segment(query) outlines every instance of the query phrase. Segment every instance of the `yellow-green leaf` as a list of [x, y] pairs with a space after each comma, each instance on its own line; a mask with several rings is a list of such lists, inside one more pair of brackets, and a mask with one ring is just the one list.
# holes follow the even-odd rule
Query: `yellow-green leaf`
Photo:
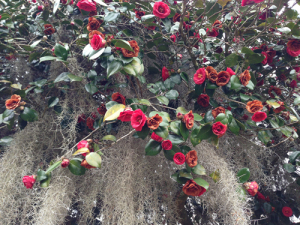
[[276, 109], [276, 108], [280, 107], [280, 104], [275, 101], [273, 101], [267, 100], [267, 102], [266, 100], [267, 104], [271, 105], [272, 107]]
[[219, 169], [209, 175], [214, 181], [214, 182], [218, 182], [220, 179], [220, 174]]
[[19, 84], [12, 84], [11, 87], [13, 87], [13, 88], [21, 90], [22, 85], [18, 83]]
[[149, 106], [152, 104], [146, 99], [142, 99], [138, 101], [141, 102], [139, 103]]
[[218, 2], [224, 9], [224, 7], [227, 3], [231, 1], [232, 0], [218, 0]]
[[89, 165], [99, 168], [101, 167], [101, 163], [102, 161], [101, 157], [98, 153], [94, 152], [89, 153], [86, 157], [86, 160]]
[[103, 137], [102, 140], [116, 141], [116, 137], [112, 135], [107, 135]]
[[124, 110], [125, 106], [126, 105], [121, 104], [117, 104], [115, 105], [110, 108], [109, 109], [106, 113], [104, 117], [103, 122], [105, 121], [109, 121], [117, 119], [122, 111]]
[[88, 148], [87, 147], [83, 147], [85, 148], [82, 148], [76, 151], [73, 155], [77, 155], [85, 153], [89, 153], [90, 152]]

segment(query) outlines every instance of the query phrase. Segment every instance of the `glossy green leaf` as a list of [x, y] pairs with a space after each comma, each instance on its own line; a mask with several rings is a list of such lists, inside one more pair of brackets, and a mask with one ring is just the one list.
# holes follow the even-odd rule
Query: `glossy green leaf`
[[162, 104], [167, 105], [169, 104], [169, 99], [163, 96], [158, 96], [157, 98]]
[[87, 154], [85, 158], [88, 164], [92, 166], [97, 168], [101, 168], [101, 164], [102, 160], [100, 155], [98, 153], [94, 152], [89, 152], [91, 153]]
[[146, 122], [145, 125], [143, 127], [141, 131], [138, 131], [136, 132], [139, 138], [144, 139], [147, 137], [150, 131], [150, 127], [149, 129]]
[[61, 165], [62, 160], [58, 161], [51, 165], [45, 172], [47, 174], [49, 174], [55, 169], [59, 166]]
[[123, 48], [132, 52], [134, 52], [129, 42], [124, 40], [118, 39], [117, 40], [113, 40], [112, 42], [116, 48], [117, 47]]
[[185, 141], [186, 141], [189, 135], [189, 131], [186, 127], [185, 123], [181, 122], [180, 127], [180, 133]]
[[182, 135], [180, 133], [180, 127], [181, 121], [174, 121], [170, 123], [170, 125], [169, 130], [174, 133], [178, 135]]
[[205, 179], [199, 178], [195, 178], [194, 181], [200, 186], [206, 189], [206, 191], [209, 187], [209, 183], [204, 180]]
[[192, 168], [192, 172], [198, 175], [206, 175], [206, 171], [204, 167], [202, 165], [198, 164], [196, 166]]
[[234, 53], [230, 54], [230, 55], [226, 57], [225, 61], [225, 65], [228, 67], [232, 67], [238, 64], [238, 55]]
[[154, 156], [160, 153], [161, 149], [162, 151], [161, 143], [153, 140], [151, 140], [146, 144], [145, 149], [145, 154], [150, 156]]
[[118, 118], [121, 112], [124, 111], [125, 105], [121, 104], [117, 104], [113, 105], [111, 108], [110, 107], [107, 111], [104, 116], [103, 122], [108, 121], [114, 120]]
[[175, 145], [180, 144], [184, 142], [184, 141], [181, 136], [172, 134], [169, 134], [167, 138], [167, 140], [170, 140], [174, 146]]
[[51, 97], [48, 101], [48, 106], [49, 108], [53, 107], [58, 104], [59, 100], [59, 98], [57, 97]]
[[29, 122], [33, 122], [38, 120], [38, 116], [37, 112], [33, 109], [31, 109], [27, 107], [25, 107], [23, 111], [20, 115], [22, 119]]
[[86, 168], [82, 166], [81, 167], [81, 163], [82, 159], [78, 158], [73, 158], [70, 162], [68, 167], [71, 173], [73, 173], [75, 175], [84, 175], [86, 171]]
[[109, 64], [107, 68], [107, 77], [109, 77], [115, 74], [122, 69], [122, 63], [118, 61], [114, 60], [116, 61], [114, 61], [110, 63]]
[[45, 171], [44, 171], [40, 169], [37, 171], [37, 176], [36, 180], [39, 181], [41, 181], [47, 179], [47, 175], [46, 175]]
[[213, 136], [214, 135], [212, 131], [212, 126], [209, 124], [208, 124], [204, 126], [200, 129], [198, 136], [200, 140], [204, 140], [209, 138]]
[[49, 186], [50, 184], [51, 177], [51, 173], [47, 174], [46, 173], [47, 178], [41, 181], [40, 182], [40, 187], [45, 188]]
[[169, 134], [168, 129], [167, 127], [163, 126], [160, 124], [160, 126], [156, 129], [154, 131], [157, 135], [165, 139], [167, 138]]
[[247, 181], [250, 177], [250, 170], [247, 168], [242, 168], [242, 169], [238, 171], [237, 176], [239, 180], [240, 183], [244, 183], [247, 182]]
[[116, 137], [112, 135], [107, 135], [103, 137], [102, 140], [107, 140], [115, 142], [116, 141]]

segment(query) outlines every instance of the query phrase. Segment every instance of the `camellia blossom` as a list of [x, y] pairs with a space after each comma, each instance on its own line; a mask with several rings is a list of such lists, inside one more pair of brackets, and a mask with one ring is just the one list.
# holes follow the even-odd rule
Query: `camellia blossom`
[[207, 94], [203, 94], [199, 95], [199, 96], [197, 100], [197, 102], [200, 106], [204, 107], [208, 107], [209, 106], [209, 102], [210, 98]]
[[183, 118], [183, 122], [185, 123], [187, 129], [192, 129], [192, 128], [194, 124], [194, 116], [192, 112], [192, 110], [190, 111], [186, 114], [185, 114]]
[[187, 165], [192, 168], [193, 167], [197, 166], [197, 159], [198, 161], [197, 152], [194, 150], [192, 150], [188, 152], [185, 157]]
[[51, 24], [44, 24], [44, 34], [47, 35], [51, 35], [56, 32], [55, 31], [55, 30]]
[[273, 91], [276, 95], [280, 96], [281, 94], [281, 90], [279, 88], [272, 86], [271, 86], [268, 91], [268, 93], [271, 98], [275, 98], [275, 94], [274, 96]]
[[164, 140], [162, 143], [162, 148], [165, 150], [171, 150], [173, 146], [171, 141], [169, 140]]
[[225, 108], [224, 108], [221, 106], [218, 107], [212, 110], [212, 114], [215, 119], [220, 113], [224, 113], [225, 115]]
[[116, 92], [112, 94], [112, 101], [114, 101], [124, 105], [126, 105], [126, 99], [123, 95], [118, 92]]
[[156, 130], [159, 126], [159, 124], [163, 121], [162, 117], [157, 114], [153, 116], [152, 117], [147, 119], [147, 124], [148, 128], [153, 129], [151, 130]]
[[255, 113], [254, 113], [252, 117], [252, 120], [255, 122], [259, 122], [263, 121], [267, 118], [267, 114], [264, 112], [259, 111]]
[[262, 110], [263, 108], [262, 102], [258, 100], [255, 100], [247, 102], [246, 108], [248, 112], [253, 113], [257, 112]]
[[170, 36], [170, 39], [174, 42], [176, 42], [176, 34], [175, 36], [174, 34]]
[[182, 189], [185, 194], [191, 196], [200, 196], [206, 192], [206, 189], [203, 187], [199, 185], [193, 180], [188, 180], [184, 186], [183, 185], [183, 189]]
[[28, 189], [32, 189], [34, 184], [36, 180], [36, 175], [32, 175], [30, 176], [24, 176], [23, 179], [24, 186]]
[[268, 56], [266, 52], [261, 52], [261, 54], [265, 56], [264, 60], [262, 62], [263, 65], [266, 65], [268, 60]]
[[244, 72], [240, 74], [240, 77], [239, 77], [242, 84], [242, 85], [246, 86], [248, 85], [250, 80], [251, 80], [251, 76], [248, 70], [245, 70]]
[[231, 76], [235, 75], [235, 73], [231, 68], [227, 67], [226, 72], [228, 72], [230, 75]]
[[222, 124], [220, 121], [217, 122], [212, 125], [212, 130], [214, 134], [218, 136], [218, 138], [222, 137], [226, 132], [227, 128], [227, 125]]
[[98, 113], [101, 115], [105, 115], [106, 111], [107, 113], [106, 105], [105, 104], [101, 104], [100, 107], [97, 108]]
[[173, 161], [176, 163], [174, 164], [181, 165], [185, 163], [185, 155], [183, 153], [179, 152], [175, 153], [175, 154], [173, 158]]
[[218, 73], [217, 76], [216, 84], [219, 86], [224, 86], [229, 82], [230, 78], [231, 77], [229, 73], [225, 71], [222, 71]]
[[166, 3], [162, 2], [155, 2], [153, 8], [153, 13], [155, 16], [160, 18], [163, 19], [169, 16], [171, 11], [169, 7]]
[[87, 126], [90, 130], [94, 130], [94, 129], [93, 125], [95, 121], [93, 121], [95, 120], [90, 117], [88, 117], [86, 121]]
[[213, 37], [217, 37], [219, 34], [219, 32], [215, 29], [213, 28], [211, 31], [208, 27], [206, 31], [207, 36]]
[[70, 163], [69, 159], [63, 159], [61, 163], [61, 167], [64, 168], [68, 167], [69, 163]]
[[162, 75], [163, 81], [164, 81], [170, 77], [170, 74], [167, 68], [165, 67], [163, 67], [162, 70]]
[[78, 150], [82, 148], [88, 148], [89, 147], [89, 143], [85, 140], [80, 141], [77, 145], [77, 148]]
[[133, 111], [129, 106], [127, 109], [126, 107], [124, 111], [120, 113], [120, 115], [117, 119], [122, 121], [123, 122], [127, 122], [131, 121], [132, 113], [133, 115]]
[[130, 40], [132, 41], [128, 41], [128, 42], [132, 48], [133, 50], [133, 52], [124, 48], [121, 48], [121, 51], [124, 57], [130, 58], [133, 57], [137, 57], [139, 53], [140, 49], [137, 42], [134, 40]]
[[21, 96], [15, 94], [13, 95], [12, 95], [10, 99], [6, 100], [5, 104], [6, 108], [7, 109], [11, 110], [15, 109], [20, 106], [21, 100]]
[[244, 186], [247, 191], [251, 196], [255, 196], [257, 194], [259, 186], [258, 185], [256, 181], [251, 181], [253, 182], [248, 182], [244, 183]]
[[282, 210], [283, 215], [287, 217], [291, 217], [293, 214], [293, 212], [291, 208], [289, 207], [283, 207]]
[[137, 131], [141, 131], [147, 120], [147, 118], [144, 113], [143, 113], [141, 109], [138, 109], [134, 111], [131, 118], [131, 126]]
[[93, 17], [89, 17], [89, 21], [87, 27], [87, 29], [90, 33], [93, 29], [94, 30], [100, 29], [99, 28], [101, 24], [97, 19]]
[[205, 68], [201, 68], [199, 69], [198, 69], [194, 75], [193, 79], [195, 83], [196, 84], [200, 85], [203, 84], [208, 74], [208, 73]]
[[257, 199], [260, 199], [266, 201], [266, 199], [264, 195], [262, 193], [258, 192], [257, 193]]
[[87, 0], [80, 0], [77, 4], [78, 8], [88, 12], [95, 11], [96, 9], [96, 5], [93, 1]]
[[96, 33], [91, 40], [90, 43], [91, 47], [95, 50], [99, 50], [100, 48], [104, 48], [106, 44], [106, 42], [100, 35], [96, 35]]
[[151, 139], [152, 139], [158, 142], [162, 142], [163, 140], [163, 138], [158, 135], [154, 132], [151, 134]]
[[292, 80], [290, 84], [290, 87], [294, 89], [295, 88], [297, 87], [297, 81], [296, 80]]
[[43, 11], [43, 8], [45, 7], [41, 6], [38, 6], [38, 11]]
[[218, 76], [217, 78], [218, 73], [217, 72], [212, 66], [209, 66], [207, 67], [206, 68], [207, 73], [207, 77], [212, 83], [216, 83]]

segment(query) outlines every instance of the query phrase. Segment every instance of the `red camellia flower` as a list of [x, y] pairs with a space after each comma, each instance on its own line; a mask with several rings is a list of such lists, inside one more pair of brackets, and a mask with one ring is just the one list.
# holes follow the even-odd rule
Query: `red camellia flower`
[[185, 123], [187, 129], [192, 129], [192, 128], [194, 124], [194, 116], [192, 112], [192, 111], [192, 110], [188, 112], [190, 113], [185, 114], [183, 118], [183, 122]]
[[216, 84], [219, 86], [225, 86], [229, 81], [231, 76], [228, 72], [224, 71], [222, 71], [218, 73], [217, 76]]
[[288, 48], [286, 49], [288, 50], [286, 50], [289, 55], [293, 57], [298, 57], [296, 56], [300, 55], [300, 50], [298, 51], [293, 51]]
[[262, 62], [263, 65], [266, 65], [268, 60], [268, 56], [266, 52], [261, 52], [261, 54], [265, 56], [265, 58]]
[[229, 76], [235, 75], [235, 73], [231, 68], [227, 67], [226, 72], [227, 72], [231, 75]]
[[136, 18], [141, 19], [141, 17], [145, 15], [146, 14], [145, 11], [140, 11], [136, 10], [135, 12], [136, 16]]
[[38, 6], [38, 10], [41, 11], [43, 11], [43, 6]]
[[62, 164], [61, 162], [61, 167], [64, 168], [68, 167], [69, 163], [70, 163], [69, 159], [63, 159]]
[[28, 189], [32, 189], [33, 186], [36, 180], [36, 175], [33, 175], [29, 176], [24, 176], [23, 178], [23, 182], [26, 188]]
[[137, 131], [141, 131], [143, 127], [147, 120], [147, 118], [144, 113], [143, 113], [141, 109], [138, 109], [134, 111], [131, 117], [131, 124], [133, 128]]
[[126, 99], [123, 95], [118, 92], [114, 93], [112, 95], [112, 101], [114, 101], [124, 105], [126, 105]]
[[89, 118], [87, 118], [86, 122], [87, 126], [90, 130], [94, 130], [93, 126], [94, 122], [94, 118], [93, 120], [90, 116]]
[[212, 127], [212, 130], [214, 134], [218, 136], [219, 139], [221, 137], [225, 134], [227, 129], [227, 125], [222, 124], [219, 120], [218, 122], [214, 123]]
[[264, 195], [262, 193], [258, 192], [257, 193], [257, 199], [260, 199], [266, 201], [266, 199]]
[[167, 78], [171, 77], [170, 76], [168, 69], [165, 67], [163, 67], [162, 70], [162, 76], [164, 82]]
[[267, 118], [267, 114], [264, 112], [259, 112], [261, 111], [254, 113], [251, 119], [255, 122], [259, 122], [263, 121]]
[[206, 78], [208, 73], [205, 68], [202, 68], [198, 69], [194, 75], [193, 79], [195, 83], [196, 84], [200, 85], [201, 84], [205, 81]]
[[183, 153], [179, 152], [175, 153], [175, 154], [173, 158], [173, 161], [176, 163], [174, 164], [181, 165], [185, 163], [185, 155]]
[[95, 11], [96, 9], [96, 4], [94, 2], [87, 0], [80, 0], [77, 4], [78, 8], [88, 12]]
[[99, 108], [97, 108], [98, 113], [101, 115], [105, 115], [106, 111], [107, 113], [106, 105], [105, 104], [101, 104]]
[[163, 138], [159, 136], [157, 134], [156, 135], [154, 131], [151, 135], [151, 139], [152, 139], [158, 142], [162, 142]]
[[283, 207], [282, 210], [283, 215], [287, 217], [291, 217], [293, 214], [293, 212], [291, 208], [289, 207]]
[[91, 38], [90, 44], [94, 50], [99, 50], [100, 48], [104, 48], [106, 43], [106, 41], [99, 35], [97, 35], [95, 34], [92, 39]]
[[172, 142], [169, 140], [164, 140], [162, 143], [162, 148], [165, 150], [171, 150], [172, 148]]
[[176, 35], [171, 35], [170, 38], [173, 42], [176, 42]]
[[199, 185], [193, 180], [188, 180], [184, 186], [182, 190], [183, 190], [183, 191], [186, 195], [195, 196], [200, 196], [206, 192], [206, 189], [203, 187]]
[[86, 117], [85, 114], [80, 114], [82, 115], [78, 116], [78, 120], [77, 123], [84, 122], [86, 121]]
[[290, 87], [294, 89], [295, 88], [297, 87], [297, 81], [296, 80], [292, 80], [290, 84]]
[[127, 122], [131, 121], [132, 113], [133, 115], [133, 111], [129, 106], [127, 109], [126, 107], [124, 111], [120, 113], [120, 115], [117, 119], [122, 121], [123, 122]]
[[245, 187], [247, 191], [251, 196], [255, 196], [257, 194], [259, 186], [258, 186], [257, 182], [253, 181], [254, 182], [248, 182], [244, 183], [244, 187]]
[[78, 150], [82, 148], [88, 148], [89, 147], [89, 143], [85, 140], [80, 141], [77, 145], [77, 148]]
[[197, 102], [200, 106], [204, 107], [208, 107], [209, 105], [209, 101], [210, 97], [209, 96], [205, 94], [201, 94], [201, 96], [200, 94], [197, 100]]
[[213, 28], [211, 31], [208, 27], [206, 31], [207, 36], [213, 37], [217, 37], [219, 34], [219, 32], [215, 29]]
[[157, 17], [161, 18], [161, 19], [165, 18], [169, 16], [171, 11], [169, 7], [166, 3], [162, 2], [155, 2], [154, 6], [153, 7], [153, 14]]

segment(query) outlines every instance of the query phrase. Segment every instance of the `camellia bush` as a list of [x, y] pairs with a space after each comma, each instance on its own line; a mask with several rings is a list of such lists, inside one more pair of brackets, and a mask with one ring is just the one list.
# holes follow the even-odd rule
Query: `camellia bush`
[[[299, 215], [299, 197], [292, 200], [299, 191], [300, 180], [299, 175], [300, 96], [298, 85], [300, 78], [300, 24], [298, 12], [292, 8], [300, 1], [268, 0], [185, 0], [181, 1], [103, 0], [1, 0], [0, 5], [1, 92], [2, 110], [0, 118], [2, 124], [1, 179], [0, 224], [69, 224], [70, 220], [75, 224], [202, 224], [205, 220], [229, 224], [288, 224]], [[272, 197], [270, 185], [279, 179], [283, 182], [281, 188]], [[289, 184], [296, 193], [283, 192]], [[282, 175], [277, 179], [273, 172], [277, 168]], [[123, 198], [132, 199], [132, 203], [125, 204]], [[111, 194], [113, 190], [120, 193], [122, 197]], [[58, 206], [62, 208], [54, 212], [50, 210]]]

